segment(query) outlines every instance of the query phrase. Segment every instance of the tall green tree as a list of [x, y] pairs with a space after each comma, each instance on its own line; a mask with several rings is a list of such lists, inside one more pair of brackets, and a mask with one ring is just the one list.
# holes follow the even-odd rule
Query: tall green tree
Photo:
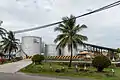
[[18, 49], [18, 39], [15, 39], [15, 36], [13, 32], [11, 31], [9, 31], [7, 35], [8, 35], [6, 38], [5, 36], [1, 42], [2, 44], [1, 43], [2, 51], [2, 52], [7, 53], [9, 53], [9, 60], [10, 60], [12, 56], [11, 55], [12, 53], [17, 51]]
[[[6, 36], [7, 30], [1, 27], [0, 28], [0, 35], [2, 38]], [[0, 27], [1, 25], [1, 24], [4, 22], [0, 20]]]
[[120, 48], [117, 48], [117, 52], [120, 53]]
[[73, 52], [73, 48], [76, 49], [77, 49], [77, 46], [80, 45], [84, 45], [84, 42], [82, 41], [87, 41], [88, 40], [87, 36], [85, 36], [81, 34], [78, 33], [84, 29], [84, 28], [88, 28], [87, 27], [86, 25], [80, 25], [82, 26], [78, 25], [80, 24], [76, 25], [76, 21], [75, 16], [71, 15], [70, 17], [64, 17], [62, 18], [63, 22], [60, 24], [58, 24], [60, 25], [53, 30], [57, 31], [61, 32], [60, 33], [54, 41], [56, 44], [57, 42], [57, 49], [60, 48], [65, 48], [67, 46], [68, 47], [68, 51], [71, 52], [70, 63], [69, 62], [69, 67], [71, 67], [72, 61]]
[[[3, 39], [5, 36], [6, 38], [7, 30], [1, 27], [0, 28], [0, 37]], [[3, 53], [0, 45], [0, 57], [2, 58], [4, 54]], [[4, 22], [0, 20], [0, 27], [1, 25], [1, 24]]]
[[5, 28], [0, 27], [0, 34], [1, 38], [4, 38], [6, 36], [7, 32], [7, 30], [3, 29]]

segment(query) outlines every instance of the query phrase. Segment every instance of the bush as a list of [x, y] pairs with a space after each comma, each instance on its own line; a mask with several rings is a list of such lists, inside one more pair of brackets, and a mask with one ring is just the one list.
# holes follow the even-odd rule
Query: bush
[[2, 64], [6, 62], [7, 60], [3, 58], [1, 59], [0, 57], [0, 64]]
[[32, 62], [36, 64], [42, 64], [40, 63], [44, 60], [44, 56], [42, 55], [37, 54], [32, 57]]
[[102, 72], [104, 68], [106, 68], [110, 66], [111, 65], [111, 61], [105, 56], [101, 55], [100, 56], [96, 56], [93, 60], [92, 63], [93, 67], [97, 68], [97, 71]]

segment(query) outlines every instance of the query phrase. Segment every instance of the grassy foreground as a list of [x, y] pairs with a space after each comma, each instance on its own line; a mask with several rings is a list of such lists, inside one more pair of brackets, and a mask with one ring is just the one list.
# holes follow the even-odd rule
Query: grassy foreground
[[[120, 80], [120, 68], [114, 68], [115, 72], [115, 73], [114, 77], [111, 71], [112, 68], [110, 68], [104, 69], [104, 72], [96, 72], [96, 69], [91, 67], [88, 68], [87, 66], [88, 71], [78, 71], [78, 73], [73, 65], [72, 68], [68, 68], [67, 65], [63, 65], [62, 63], [44, 63], [45, 64], [40, 65], [36, 65], [32, 64], [20, 70], [21, 72], [28, 73], [41, 74], [55, 76], [67, 76], [79, 78], [79, 77], [86, 78], [91, 78], [95, 80]], [[58, 73], [54, 71], [57, 69], [62, 70], [62, 72]], [[77, 67], [80, 69], [83, 69], [79, 67]], [[50, 65], [50, 64], [51, 64], [51, 68]], [[64, 66], [64, 70], [63, 68]]]

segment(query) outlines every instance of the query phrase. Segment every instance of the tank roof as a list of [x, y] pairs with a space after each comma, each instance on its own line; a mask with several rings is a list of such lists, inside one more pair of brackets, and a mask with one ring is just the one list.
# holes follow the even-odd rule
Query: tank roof
[[34, 36], [24, 36], [21, 38], [29, 37], [40, 38], [42, 37]]
[[45, 45], [52, 46], [58, 46], [55, 44], [47, 44]]

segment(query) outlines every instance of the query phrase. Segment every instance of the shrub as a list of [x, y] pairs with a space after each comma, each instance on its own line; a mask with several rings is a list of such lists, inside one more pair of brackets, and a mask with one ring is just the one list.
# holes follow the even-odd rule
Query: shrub
[[0, 58], [0, 63], [2, 64], [6, 62], [6, 59], [2, 58]]
[[93, 67], [97, 68], [97, 71], [102, 72], [104, 68], [106, 68], [110, 66], [111, 65], [111, 61], [105, 56], [101, 55], [100, 56], [96, 56], [93, 60], [92, 63]]
[[32, 62], [36, 64], [42, 64], [40, 63], [44, 60], [44, 56], [42, 55], [37, 54], [32, 57]]

